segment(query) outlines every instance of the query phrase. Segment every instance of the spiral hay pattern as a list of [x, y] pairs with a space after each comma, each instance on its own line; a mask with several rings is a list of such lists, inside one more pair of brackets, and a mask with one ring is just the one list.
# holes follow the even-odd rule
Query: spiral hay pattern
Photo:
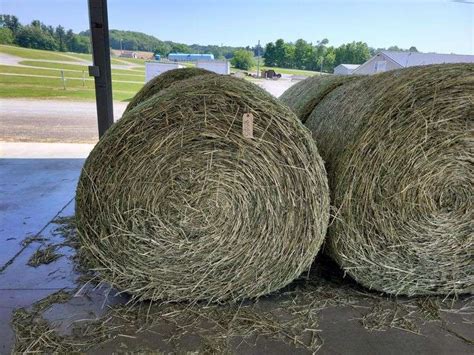
[[288, 89], [278, 98], [284, 103], [290, 106], [300, 120], [304, 123], [321, 100], [334, 89], [348, 82], [361, 78], [360, 76], [343, 76], [325, 75], [323, 76], [313, 76], [299, 82]]
[[142, 102], [146, 100], [162, 90], [165, 89], [174, 83], [183, 80], [191, 78], [196, 76], [214, 74], [207, 70], [199, 68], [180, 68], [167, 71], [157, 76], [151, 80], [147, 82], [133, 98], [127, 106], [125, 112], [130, 110]]
[[326, 165], [335, 217], [328, 231], [327, 250], [349, 275], [367, 287], [389, 293], [410, 295], [427, 294], [459, 294], [473, 291], [474, 275], [473, 183], [474, 177], [474, 64], [458, 64], [421, 67], [388, 72], [350, 82], [335, 89], [315, 107], [306, 124], [312, 132]]
[[[329, 194], [324, 166], [309, 132], [289, 109], [258, 87], [246, 81], [225, 76], [210, 75], [181, 81], [160, 92], [127, 113], [101, 139], [87, 159], [77, 188], [76, 207], [78, 230], [83, 250], [104, 280], [139, 299], [175, 301], [187, 300], [232, 301], [260, 296], [283, 287], [309, 268], [323, 241], [329, 217]], [[242, 134], [243, 113], [252, 113], [254, 117], [253, 138], [244, 138]]]

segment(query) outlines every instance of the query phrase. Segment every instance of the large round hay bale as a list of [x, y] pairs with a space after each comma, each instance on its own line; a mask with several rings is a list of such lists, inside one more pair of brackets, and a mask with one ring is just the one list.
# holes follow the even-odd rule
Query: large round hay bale
[[196, 76], [213, 74], [215, 74], [207, 70], [199, 68], [180, 68], [167, 71], [155, 77], [146, 83], [138, 92], [132, 99], [128, 105], [125, 111], [126, 112], [130, 110], [142, 102], [146, 100], [162, 90], [165, 89], [174, 83], [183, 80], [191, 78]]
[[282, 94], [279, 99], [290, 107], [300, 120], [304, 123], [319, 102], [331, 91], [347, 82], [360, 78], [360, 76], [345, 76], [327, 75], [321, 76], [312, 76], [293, 85]]
[[[323, 241], [329, 217], [329, 194], [324, 166], [309, 132], [289, 109], [258, 87], [246, 81], [224, 76], [212, 75], [179, 81], [128, 112], [104, 135], [89, 156], [84, 166], [77, 189], [76, 210], [80, 239], [84, 253], [93, 263], [103, 279], [140, 299], [177, 301], [185, 300], [234, 301], [249, 297], [258, 297], [283, 287], [309, 268]], [[247, 130], [243, 136], [243, 116], [246, 112], [253, 114], [253, 139]]]
[[367, 287], [389, 293], [410, 295], [427, 294], [457, 294], [473, 291], [474, 281], [473, 183], [474, 179], [474, 64], [460, 64], [421, 67], [389, 72], [349, 82], [335, 89], [318, 104], [306, 122], [318, 144], [318, 148], [326, 164], [335, 218], [328, 231], [327, 250], [349, 275]]

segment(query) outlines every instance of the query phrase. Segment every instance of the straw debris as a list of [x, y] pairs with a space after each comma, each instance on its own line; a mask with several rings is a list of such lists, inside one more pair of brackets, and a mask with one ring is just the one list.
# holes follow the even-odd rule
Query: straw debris
[[[309, 133], [290, 110], [257, 86], [243, 80], [217, 75], [204, 75], [175, 83], [125, 114], [105, 135], [90, 154], [83, 168], [76, 195], [76, 217], [81, 245], [103, 280], [139, 299], [165, 300], [169, 301], [204, 300], [215, 302], [234, 301], [268, 294], [286, 285], [309, 268], [323, 241], [329, 217], [329, 200], [324, 167]], [[243, 113], [253, 113], [253, 138], [244, 137], [242, 131]]]
[[27, 265], [34, 267], [39, 267], [37, 266], [49, 264], [53, 262], [62, 256], [62, 254], [56, 253], [56, 245], [49, 245], [44, 247], [39, 247], [33, 254], [28, 261]]
[[[439, 326], [468, 343], [473, 341], [453, 331], [441, 317], [442, 313], [452, 312], [461, 313], [472, 318], [474, 311], [471, 299], [467, 298], [454, 309], [451, 301], [432, 297], [428, 298], [398, 299], [383, 297], [367, 291], [357, 285], [332, 274], [321, 264], [317, 263], [310, 279], [301, 279], [277, 294], [254, 301], [247, 301], [236, 304], [178, 303], [164, 303], [134, 302], [110, 307], [100, 318], [74, 322], [71, 335], [60, 335], [40, 315], [56, 300], [54, 295], [42, 301], [30, 311], [20, 310], [15, 313], [14, 326], [17, 333], [16, 351], [27, 350], [41, 352], [85, 352], [111, 341], [118, 343], [121, 339], [137, 339], [139, 343], [142, 335], [149, 334], [164, 341], [166, 347], [157, 349], [165, 352], [184, 353], [193, 351], [226, 354], [234, 353], [244, 344], [253, 347], [263, 340], [274, 340], [291, 347], [315, 353], [325, 345], [321, 335], [320, 318], [321, 312], [332, 307], [349, 307], [361, 313], [360, 319], [348, 319], [348, 321], [359, 321], [364, 328], [371, 331], [384, 331], [395, 329], [422, 335], [422, 326], [427, 322], [436, 322]], [[423, 311], [427, 302], [441, 315], [438, 320]], [[64, 297], [58, 297], [60, 303], [71, 297], [64, 293]], [[197, 340], [190, 345], [189, 338]]]

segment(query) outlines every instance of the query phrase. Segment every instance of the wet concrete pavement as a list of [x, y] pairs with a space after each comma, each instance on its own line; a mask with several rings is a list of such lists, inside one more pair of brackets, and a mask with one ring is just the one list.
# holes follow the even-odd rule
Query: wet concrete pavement
[[[74, 214], [74, 195], [77, 181], [84, 158], [69, 159], [0, 159], [0, 166], [0, 338], [0, 354], [9, 354], [14, 343], [14, 335], [10, 323], [13, 310], [20, 307], [26, 307], [61, 289], [77, 291], [79, 274], [75, 271], [72, 257], [74, 250], [66, 246], [58, 250], [63, 256], [54, 262], [34, 268], [27, 265], [28, 260], [41, 244], [35, 241], [25, 246], [21, 243], [29, 236], [41, 236], [47, 239], [41, 243], [59, 244], [64, 238], [55, 232], [56, 225], [52, 221], [59, 216], [70, 216]], [[454, 335], [438, 322], [424, 324], [420, 335], [397, 329], [389, 329], [385, 331], [367, 331], [358, 320], [371, 305], [367, 304], [356, 307], [347, 306], [329, 307], [321, 311], [319, 325], [320, 333], [324, 342], [320, 354], [473, 354], [473, 344]], [[106, 286], [95, 288], [87, 286], [65, 304], [55, 304], [45, 312], [44, 317], [52, 322], [63, 333], [68, 334], [72, 322], [82, 319], [93, 319], [103, 313], [107, 305], [127, 300], [124, 296], [114, 296]], [[91, 349], [90, 353], [108, 353], [120, 351], [131, 351], [144, 348], [173, 352], [172, 348], [158, 332], [139, 332], [134, 338], [118, 338], [106, 344]], [[281, 341], [260, 337], [253, 342], [235, 338], [234, 352], [244, 354], [308, 354], [306, 350]], [[444, 320], [449, 323], [449, 329], [472, 341], [474, 330], [472, 314], [447, 314]], [[271, 310], [276, 301], [270, 297], [262, 300], [263, 305]], [[191, 337], [185, 342], [192, 351], [197, 340]], [[163, 324], [159, 330], [163, 332], [169, 331]]]

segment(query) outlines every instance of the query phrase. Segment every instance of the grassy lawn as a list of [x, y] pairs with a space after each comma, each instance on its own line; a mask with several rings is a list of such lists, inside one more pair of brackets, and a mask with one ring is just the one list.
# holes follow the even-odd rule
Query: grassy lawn
[[32, 59], [64, 61], [69, 61], [74, 62], [74, 59], [62, 54], [58, 52], [39, 50], [19, 47], [3, 45], [0, 45], [0, 53], [4, 53], [16, 56], [27, 59]]
[[[84, 64], [78, 64], [60, 63], [41, 61], [32, 61], [27, 60], [19, 62], [20, 64], [30, 66], [41, 68], [46, 68], [62, 70], [69, 70], [84, 71], [82, 70], [88, 71], [88, 66]], [[111, 69], [118, 74], [126, 74], [144, 76], [144, 69]]]
[[[0, 75], [0, 97], [20, 97], [43, 98], [57, 98], [82, 99], [87, 99], [91, 100], [95, 98], [94, 83], [93, 79], [87, 78], [83, 87], [82, 77], [66, 77], [66, 90], [64, 90], [61, 78], [57, 71], [53, 70], [47, 73], [40, 69], [33, 75], [40, 75], [57, 76], [57, 78], [49, 78], [41, 77]], [[113, 94], [115, 100], [127, 100], [134, 96], [139, 89], [144, 85], [140, 83], [130, 82], [118, 82], [117, 80], [128, 80], [123, 76], [113, 76]], [[20, 73], [17, 71], [31, 68], [18, 68], [12, 67], [15, 69], [9, 71], [16, 74], [31, 75], [31, 72], [25, 73]], [[0, 66], [0, 72], [6, 72], [5, 68], [12, 68], [7, 66]], [[65, 72], [71, 74], [77, 72]]]
[[[41, 75], [44, 76], [52, 76], [60, 78], [61, 76], [61, 71], [57, 69], [35, 68], [30, 68], [14, 66], [10, 66], [0, 65], [0, 75], [4, 73], [9, 74], [34, 75], [33, 76]], [[135, 82], [144, 82], [145, 78], [144, 74], [133, 73], [129, 74], [128, 71], [122, 70], [112, 70], [112, 80], [128, 81]], [[68, 71], [64, 71], [65, 78], [83, 79], [83, 73], [79, 71]], [[88, 76], [88, 73], [86, 69], [85, 74], [85, 79], [93, 81], [94, 79]]]
[[[0, 65], [0, 97], [19, 97], [53, 99], [64, 98], [64, 99], [95, 100], [94, 79], [88, 76], [88, 66], [78, 60], [92, 60], [91, 54], [69, 53], [61, 53], [49, 51], [27, 49], [19, 47], [0, 45], [0, 53], [6, 53], [26, 59], [19, 63], [30, 67], [25, 67], [6, 65]], [[112, 69], [113, 95], [115, 100], [130, 100], [143, 85], [145, 80], [144, 67], [133, 69]], [[116, 59], [112, 58], [112, 63], [124, 65], [128, 62], [136, 64], [144, 64], [143, 60]], [[66, 90], [64, 90], [60, 70], [64, 70], [66, 81]], [[55, 61], [66, 61], [69, 63], [60, 63]], [[85, 72], [85, 81], [83, 82], [83, 72]]]
[[[65, 70], [65, 74], [69, 76], [74, 72], [78, 73], [78, 77], [82, 77], [82, 71], [85, 71], [87, 77], [88, 75], [88, 67], [84, 65], [76, 64], [54, 63], [49, 62], [33, 61], [21, 61], [20, 64], [30, 66], [36, 68], [29, 68], [15, 67], [18, 69], [23, 69], [23, 72], [19, 71], [17, 72], [41, 75], [41, 72], [48, 69], [50, 70], [52, 69], [56, 71]], [[128, 80], [133, 81], [144, 80], [145, 76], [144, 70], [112, 69], [112, 75], [121, 75], [125, 77], [129, 77]], [[5, 71], [5, 69], [1, 69], [6, 67], [15, 68], [12, 66], [0, 66], [0, 73]]]
[[120, 57], [118, 58], [112, 58], [112, 61], [115, 61], [117, 65], [118, 64], [124, 64], [124, 62], [132, 64], [137, 65], [145, 66], [145, 61], [144, 59], [132, 58], [124, 58]]
[[[81, 60], [86, 60], [90, 62], [92, 62], [92, 54], [78, 53], [70, 52], [65, 53], [69, 56], [71, 56]], [[116, 64], [121, 65], [128, 64], [121, 60], [124, 58], [113, 58], [112, 56], [111, 60], [111, 64]], [[144, 65], [142, 60], [142, 63], [140, 64]]]

